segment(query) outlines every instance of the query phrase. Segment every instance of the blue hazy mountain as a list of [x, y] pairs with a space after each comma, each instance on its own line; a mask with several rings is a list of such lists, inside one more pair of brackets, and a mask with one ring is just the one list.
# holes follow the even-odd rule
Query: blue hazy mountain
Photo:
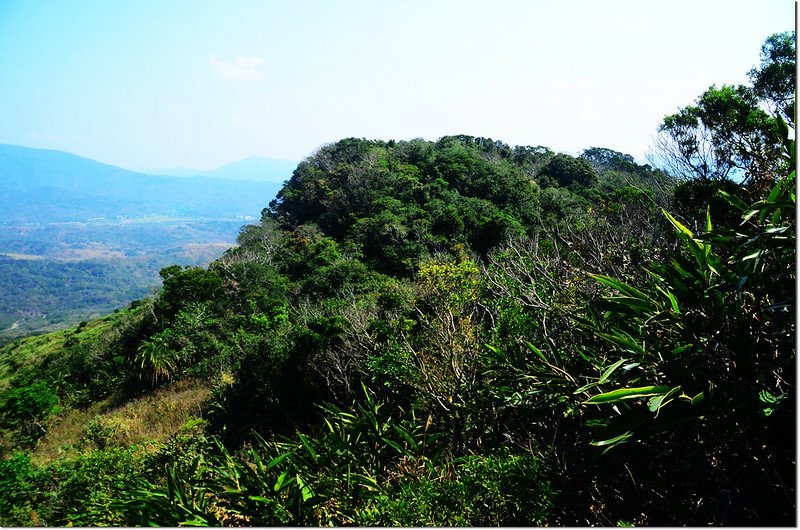
[[157, 271], [168, 265], [203, 265], [218, 257], [235, 242], [241, 226], [260, 217], [261, 210], [275, 197], [283, 181], [231, 180], [237, 170], [246, 170], [253, 162], [247, 161], [219, 169], [221, 178], [208, 175], [187, 178], [152, 175], [131, 171], [64, 152], [0, 144], [0, 344], [19, 336], [56, 329], [107, 313], [145, 295], [161, 282]]
[[235, 180], [244, 180], [276, 183], [280, 184], [289, 179], [298, 162], [294, 161], [257, 157], [252, 157], [238, 161], [229, 163], [213, 170], [205, 171], [179, 168], [148, 172], [147, 173], [184, 177], [198, 176], [220, 178]]
[[[259, 217], [261, 210], [274, 198], [281, 186], [282, 181], [235, 180], [210, 176], [185, 177], [159, 176], [134, 172], [64, 152], [0, 144], [0, 223], [11, 221], [38, 222], [77, 221], [101, 217], [109, 219], [158, 215], [177, 217], [206, 218]], [[224, 167], [214, 171], [236, 173], [236, 167], [227, 171]]]

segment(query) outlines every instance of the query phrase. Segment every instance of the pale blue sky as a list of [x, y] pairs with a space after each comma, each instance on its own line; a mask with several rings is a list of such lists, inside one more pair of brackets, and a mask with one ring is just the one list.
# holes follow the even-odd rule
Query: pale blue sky
[[660, 119], [691, 101], [713, 83], [746, 83], [746, 71], [757, 63], [760, 45], [768, 35], [794, 28], [794, 0], [557, 1], [553, 0], [422, 0], [234, 1], [171, 0], [0, 0], [0, 143], [64, 150], [131, 169], [183, 167], [206, 170], [250, 155], [300, 160], [323, 144], [349, 136], [386, 139], [435, 138], [460, 133], [498, 138], [512, 145], [543, 145], [574, 154], [590, 146], [609, 147], [644, 159]]

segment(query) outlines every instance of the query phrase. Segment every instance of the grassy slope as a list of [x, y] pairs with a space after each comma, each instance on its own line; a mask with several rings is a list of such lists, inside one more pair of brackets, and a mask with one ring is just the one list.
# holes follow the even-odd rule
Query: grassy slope
[[205, 383], [195, 380], [183, 380], [159, 389], [152, 393], [120, 403], [113, 397], [97, 403], [85, 409], [70, 409], [52, 418], [49, 431], [39, 442], [32, 453], [33, 463], [47, 464], [58, 458], [73, 456], [82, 451], [112, 447], [130, 447], [137, 446], [146, 451], [156, 450], [159, 443], [201, 421], [194, 418], [204, 413], [204, 403], [211, 391]]
[[[147, 451], [185, 427], [189, 420], [204, 413], [204, 402], [210, 394], [209, 385], [197, 380], [182, 380], [141, 396], [127, 396], [121, 391], [85, 408], [62, 407], [60, 412], [47, 420], [47, 434], [40, 439], [32, 452], [34, 462], [45, 464], [64, 456], [74, 456], [79, 452], [98, 448], [142, 446]], [[65, 329], [36, 336], [19, 339], [0, 348], [0, 391], [8, 387], [11, 378], [16, 374], [35, 371], [52, 357], [63, 355], [66, 341], [92, 342], [111, 332], [114, 325], [130, 311], [123, 310], [102, 318], [90, 321], [84, 326]], [[0, 449], [11, 450], [8, 433], [3, 433]]]

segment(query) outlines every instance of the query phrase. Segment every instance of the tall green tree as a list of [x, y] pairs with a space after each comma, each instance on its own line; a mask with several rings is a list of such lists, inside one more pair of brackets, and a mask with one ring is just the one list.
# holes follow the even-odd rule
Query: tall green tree
[[767, 102], [773, 113], [780, 116], [790, 125], [794, 128], [795, 116], [796, 64], [796, 49], [794, 32], [785, 32], [769, 36], [761, 47], [760, 65], [750, 70], [748, 74], [757, 96], [763, 101]]
[[[787, 132], [780, 122], [793, 124], [794, 92], [795, 79], [793, 33], [770, 36], [762, 48], [761, 65], [749, 71], [753, 86], [737, 85], [712, 86], [697, 99], [696, 104], [684, 107], [674, 114], [665, 117], [658, 129], [655, 147], [661, 161], [673, 174], [686, 178], [705, 180], [721, 180], [739, 176], [745, 181], [769, 181], [782, 170], [780, 152]], [[764, 107], [771, 109], [772, 113], [765, 111]]]

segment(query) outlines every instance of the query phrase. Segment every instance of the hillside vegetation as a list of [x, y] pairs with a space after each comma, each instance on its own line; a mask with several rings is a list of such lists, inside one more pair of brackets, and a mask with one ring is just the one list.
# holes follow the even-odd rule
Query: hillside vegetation
[[[0, 349], [0, 525], [341, 525], [378, 526], [791, 525], [795, 524], [795, 156], [786, 104], [762, 110], [779, 99], [766, 76], [779, 58], [794, 57], [793, 34], [771, 36], [762, 50], [763, 63], [751, 72], [753, 87], [713, 87], [695, 104], [665, 119], [660, 131], [665, 156], [700, 167], [698, 140], [717, 143], [714, 164], [729, 171], [676, 177], [607, 148], [588, 148], [577, 158], [542, 147], [512, 146], [487, 138], [448, 135], [435, 142], [344, 139], [323, 147], [300, 164], [257, 223], [242, 228], [237, 245], [207, 267], [162, 268], [163, 287], [156, 295], [73, 329], [17, 340]], [[791, 54], [770, 53], [791, 41]]]

